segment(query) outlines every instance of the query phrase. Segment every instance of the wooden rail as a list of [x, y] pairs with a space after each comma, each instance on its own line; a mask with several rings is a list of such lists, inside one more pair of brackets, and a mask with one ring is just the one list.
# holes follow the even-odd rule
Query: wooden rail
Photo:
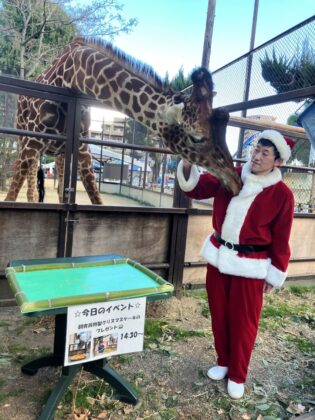
[[289, 136], [295, 137], [297, 138], [308, 139], [306, 134], [304, 128], [274, 122], [260, 119], [261, 120], [255, 120], [250, 118], [235, 116], [230, 116], [229, 120], [228, 125], [241, 128], [257, 130], [258, 131], [268, 129], [274, 129], [279, 131], [283, 134]]

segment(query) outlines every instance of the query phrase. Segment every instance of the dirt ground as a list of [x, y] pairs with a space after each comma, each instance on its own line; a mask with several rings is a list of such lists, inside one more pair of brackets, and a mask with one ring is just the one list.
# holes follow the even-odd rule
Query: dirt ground
[[[112, 390], [101, 381], [84, 372], [78, 373], [70, 391], [59, 405], [55, 419], [110, 419], [157, 420], [188, 419], [205, 420], [209, 419], [260, 420], [291, 419], [315, 409], [314, 348], [315, 329], [314, 293], [298, 296], [287, 291], [283, 291], [267, 299], [266, 313], [262, 320], [252, 359], [244, 398], [239, 401], [231, 400], [226, 393], [226, 381], [212, 382], [206, 375], [207, 369], [216, 362], [210, 324], [204, 296], [190, 295], [149, 304], [147, 308], [147, 321], [160, 326], [157, 339], [148, 333], [143, 352], [114, 357], [108, 363], [133, 384], [139, 394], [140, 400], [136, 407], [113, 400]], [[53, 341], [53, 323], [50, 317], [29, 318], [21, 315], [17, 307], [0, 308], [0, 420], [32, 420], [37, 418], [61, 371], [57, 368], [41, 368], [34, 377], [21, 374], [20, 367], [26, 361], [51, 350]]]
[[[137, 206], [144, 205], [134, 200], [130, 199], [126, 197], [122, 197], [117, 195], [111, 194], [102, 194], [103, 198], [103, 204], [108, 205]], [[44, 203], [59, 203], [57, 191], [57, 183], [51, 178], [45, 178], [45, 194]], [[76, 204], [91, 204], [90, 200], [85, 190], [81, 181], [78, 181], [77, 183]], [[17, 202], [27, 202], [27, 198], [26, 194], [27, 188], [25, 183], [22, 188], [20, 192], [18, 197]], [[5, 199], [7, 192], [3, 191], [0, 191], [0, 201], [3, 201]]]

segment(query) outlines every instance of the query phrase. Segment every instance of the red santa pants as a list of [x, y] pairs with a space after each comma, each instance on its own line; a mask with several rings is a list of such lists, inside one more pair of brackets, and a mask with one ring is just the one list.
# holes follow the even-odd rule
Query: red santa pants
[[260, 279], [253, 279], [223, 274], [214, 267], [208, 264], [206, 283], [213, 332], [218, 365], [228, 367], [228, 377], [233, 381], [239, 383], [245, 383], [250, 359], [257, 333], [259, 321], [263, 300], [263, 291], [264, 281]]

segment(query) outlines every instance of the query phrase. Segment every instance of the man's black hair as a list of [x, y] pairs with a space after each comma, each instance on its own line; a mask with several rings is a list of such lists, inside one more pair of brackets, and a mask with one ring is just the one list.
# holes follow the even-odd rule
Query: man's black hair
[[262, 139], [259, 139], [258, 144], [260, 144], [265, 147], [269, 147], [273, 148], [274, 153], [275, 157], [275, 160], [280, 159], [282, 159], [281, 158], [280, 154], [278, 150], [275, 146], [270, 140], [264, 138], [260, 138]]

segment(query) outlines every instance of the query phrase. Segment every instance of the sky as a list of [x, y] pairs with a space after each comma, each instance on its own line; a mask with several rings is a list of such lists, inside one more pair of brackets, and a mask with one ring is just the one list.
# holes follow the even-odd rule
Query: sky
[[[171, 77], [175, 76], [182, 65], [187, 75], [195, 67], [201, 64], [208, 4], [208, 0], [119, 0], [124, 5], [123, 14], [126, 18], [134, 17], [138, 19], [138, 24], [131, 33], [121, 35], [114, 40], [114, 44], [132, 56], [152, 66], [157, 73], [164, 78], [167, 71]], [[248, 52], [249, 48], [255, 0], [216, 0], [216, 4], [210, 61], [210, 70], [214, 71], [238, 57]], [[315, 14], [315, 0], [259, 0], [255, 47], [256, 47]]]
[[[126, 18], [138, 18], [138, 24], [131, 33], [118, 35], [112, 43], [133, 57], [150, 65], [163, 78], [167, 72], [170, 78], [174, 77], [182, 66], [187, 77], [191, 70], [201, 65], [208, 4], [208, 0], [119, 0], [124, 6], [122, 14]], [[249, 51], [255, 0], [216, 0], [216, 4], [209, 69], [213, 72]], [[262, 44], [314, 15], [315, 11], [315, 0], [259, 0], [258, 13], [254, 48]], [[228, 127], [227, 140], [230, 149], [233, 154], [237, 147], [237, 138], [236, 128]], [[108, 112], [104, 113], [98, 112], [94, 119], [101, 120], [111, 120], [114, 114]]]

